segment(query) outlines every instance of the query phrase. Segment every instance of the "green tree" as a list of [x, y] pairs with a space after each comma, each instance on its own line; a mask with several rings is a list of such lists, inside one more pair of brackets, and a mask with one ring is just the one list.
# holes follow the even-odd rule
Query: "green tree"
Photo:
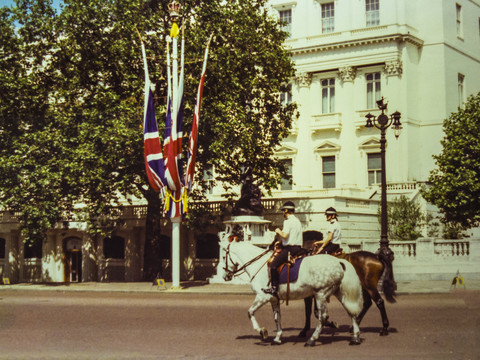
[[50, 101], [56, 87], [54, 70], [46, 66], [46, 60], [51, 59], [54, 54], [55, 32], [54, 28], [55, 14], [50, 2], [21, 0], [14, 9], [2, 8], [0, 12], [1, 23], [0, 90], [0, 203], [2, 207], [16, 212], [20, 221], [22, 233], [29, 242], [39, 241], [43, 239], [47, 230], [52, 227], [61, 218], [63, 210], [72, 209], [72, 194], [63, 190], [65, 170], [61, 162], [63, 151], [60, 135], [54, 125], [55, 117]]
[[388, 235], [391, 240], [414, 240], [421, 236], [421, 227], [425, 225], [426, 219], [418, 204], [402, 195], [398, 198], [395, 199], [388, 204], [387, 212], [388, 220]]
[[426, 200], [436, 205], [444, 216], [444, 222], [458, 225], [465, 229], [478, 225], [480, 220], [480, 181], [480, 93], [475, 96], [470, 96], [464, 107], [453, 113], [444, 121], [443, 128], [445, 135], [441, 142], [443, 149], [441, 154], [434, 156], [437, 167], [431, 171], [428, 181], [429, 185], [421, 191]]
[[[66, 215], [83, 216], [90, 224], [91, 234], [108, 231], [116, 223], [100, 222], [99, 218], [117, 220], [114, 212], [121, 200], [133, 195], [145, 198], [148, 202], [145, 271], [151, 277], [158, 269], [158, 258], [170, 255], [157, 253], [159, 237], [161, 199], [147, 184], [143, 160], [142, 136], [143, 100], [143, 66], [137, 29], [145, 41], [151, 78], [155, 85], [157, 116], [161, 128], [165, 117], [166, 87], [165, 41], [170, 29], [167, 1], [117, 0], [65, 0], [63, 10], [57, 15], [46, 0], [18, 0], [13, 11], [3, 8], [1, 13], [2, 47], [5, 51], [0, 76], [8, 80], [0, 85], [8, 90], [0, 96], [1, 124], [0, 135], [9, 141], [1, 144], [0, 204], [6, 209], [19, 212], [23, 234], [28, 241], [44, 237], [47, 230]], [[287, 90], [287, 84], [294, 73], [289, 53], [282, 45], [286, 35], [264, 9], [265, 1], [184, 0], [182, 12], [186, 30], [185, 129], [191, 121], [206, 39], [213, 33], [201, 114], [197, 174], [214, 164], [218, 178], [228, 189], [241, 182], [241, 165], [250, 160], [256, 178], [266, 191], [277, 185], [284, 169], [272, 156], [274, 149], [287, 134], [295, 111], [295, 105], [282, 106], [277, 93]], [[86, 205], [77, 211], [73, 206], [79, 199]]]

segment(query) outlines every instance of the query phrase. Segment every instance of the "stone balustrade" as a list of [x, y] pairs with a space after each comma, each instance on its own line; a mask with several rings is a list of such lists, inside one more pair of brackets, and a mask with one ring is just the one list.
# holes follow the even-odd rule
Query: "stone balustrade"
[[[389, 245], [394, 253], [395, 259], [393, 264], [395, 278], [400, 281], [419, 280], [423, 279], [428, 280], [444, 280], [453, 279], [458, 270], [465, 279], [480, 279], [480, 238], [469, 238], [457, 240], [447, 240], [432, 238], [420, 238], [414, 241], [391, 241]], [[348, 244], [344, 246], [346, 252], [361, 250], [376, 252], [379, 247], [378, 241], [366, 240]]]

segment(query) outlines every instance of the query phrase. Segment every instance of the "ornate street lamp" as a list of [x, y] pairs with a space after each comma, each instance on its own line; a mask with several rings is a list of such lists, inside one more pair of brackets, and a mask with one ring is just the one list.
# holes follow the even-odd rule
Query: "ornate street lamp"
[[388, 233], [387, 202], [386, 179], [386, 168], [385, 157], [386, 139], [385, 135], [386, 129], [392, 125], [395, 132], [395, 137], [398, 138], [402, 128], [400, 120], [401, 114], [397, 111], [389, 116], [385, 114], [387, 107], [387, 103], [384, 103], [384, 98], [377, 101], [377, 107], [381, 110], [381, 114], [377, 117], [369, 113], [366, 116], [366, 127], [370, 128], [374, 126], [381, 131], [380, 147], [381, 151], [381, 232], [380, 247], [377, 252], [391, 258], [393, 262], [393, 251], [389, 248]]

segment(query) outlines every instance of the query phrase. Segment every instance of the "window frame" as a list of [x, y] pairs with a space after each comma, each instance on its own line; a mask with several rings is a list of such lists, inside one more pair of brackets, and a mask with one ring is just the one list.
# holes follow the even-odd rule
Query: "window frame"
[[[367, 184], [369, 187], [382, 185], [381, 184], [382, 169], [381, 162], [381, 152], [371, 152], [367, 153]], [[378, 156], [378, 160], [380, 161], [380, 164], [378, 168], [370, 168], [370, 157], [372, 156]], [[370, 181], [370, 174], [373, 173], [373, 178], [374, 182], [372, 184]]]
[[464, 106], [465, 100], [465, 75], [458, 73], [457, 79], [458, 103], [458, 107], [461, 108]]
[[[335, 113], [335, 95], [336, 89], [335, 78], [331, 77], [329, 78], [324, 78], [320, 79], [321, 96], [321, 100], [322, 108], [321, 107], [322, 114], [330, 114]], [[327, 99], [325, 107], [324, 100], [325, 98]], [[326, 93], [326, 98], [324, 95], [324, 90]], [[326, 86], [323, 82], [327, 82]]]
[[[365, 76], [366, 103], [367, 109], [376, 109], [376, 101], [382, 98], [382, 75], [380, 71], [374, 71], [372, 72], [366, 72], [364, 76]], [[372, 85], [372, 89], [371, 93], [374, 95], [372, 99], [370, 99], [369, 92], [369, 85]], [[369, 75], [373, 75], [373, 79], [371, 80], [368, 79]], [[376, 75], [378, 75], [378, 79], [375, 78]], [[378, 92], [378, 97], [377, 95]]]
[[[322, 168], [322, 188], [325, 189], [332, 189], [336, 188], [336, 156], [334, 155], [323, 155], [325, 156], [321, 156]], [[333, 159], [333, 171], [325, 169], [325, 162], [326, 158]], [[330, 176], [333, 175], [333, 186], [326, 186], [325, 176]]]
[[208, 168], [203, 170], [203, 180], [206, 185], [207, 185], [206, 189], [204, 189], [204, 195], [212, 195], [214, 192], [215, 171], [215, 169], [213, 165], [209, 165]]
[[[365, 5], [366, 23], [366, 27], [372, 27], [380, 25], [380, 6], [379, 0], [365, 0]], [[373, 7], [377, 7], [374, 10]]]
[[[292, 8], [286, 8], [284, 9], [278, 9], [279, 20], [282, 22], [286, 22], [287, 24], [286, 25], [282, 25], [282, 30], [286, 32], [291, 36], [292, 34], [293, 13], [293, 12]], [[286, 14], [289, 13], [289, 16], [285, 17], [284, 15]]]
[[460, 4], [456, 3], [456, 33], [458, 38], [463, 39], [463, 22], [462, 20], [463, 16], [463, 12], [462, 7]]
[[289, 157], [279, 159], [279, 160], [284, 163], [289, 162], [289, 165], [287, 165], [287, 174], [288, 178], [284, 178], [282, 175], [282, 177], [280, 185], [280, 190], [283, 191], [288, 191], [293, 190], [293, 158]]
[[[321, 3], [321, 26], [322, 34], [332, 33], [335, 32], [335, 8], [333, 0], [332, 2]], [[331, 15], [329, 16], [327, 18], [327, 15]]]

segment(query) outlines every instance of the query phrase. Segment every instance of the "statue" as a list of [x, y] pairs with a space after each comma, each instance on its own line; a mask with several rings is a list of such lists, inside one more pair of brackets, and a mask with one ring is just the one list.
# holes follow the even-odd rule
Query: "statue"
[[261, 192], [258, 186], [253, 183], [252, 167], [247, 163], [243, 176], [243, 183], [241, 189], [241, 197], [236, 203], [233, 209], [232, 214], [235, 216], [243, 215], [247, 215], [262, 216], [264, 208], [261, 202]]

